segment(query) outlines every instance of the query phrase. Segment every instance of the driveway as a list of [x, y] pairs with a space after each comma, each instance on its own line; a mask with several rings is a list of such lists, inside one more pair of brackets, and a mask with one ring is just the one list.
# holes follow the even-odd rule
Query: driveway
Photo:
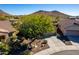
[[[79, 45], [66, 45], [60, 40], [55, 37], [57, 36], [53, 36], [49, 38], [44, 39], [48, 41], [48, 44], [50, 48], [43, 50], [33, 55], [51, 55], [52, 53], [52, 55], [57, 52], [64, 51], [69, 50], [72, 55], [73, 51], [74, 52], [76, 53], [77, 51], [77, 54], [79, 54], [78, 50], [79, 51]], [[76, 52], [74, 50], [77, 50]], [[61, 52], [63, 53], [65, 52]], [[72, 53], [71, 53], [71, 52], [72, 52]]]
[[69, 50], [67, 51], [68, 50], [65, 51], [57, 52], [51, 55], [79, 55], [79, 50]]

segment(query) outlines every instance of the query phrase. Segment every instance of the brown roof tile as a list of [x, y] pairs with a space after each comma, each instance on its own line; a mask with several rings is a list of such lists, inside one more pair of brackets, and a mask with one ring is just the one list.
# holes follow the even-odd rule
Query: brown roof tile
[[73, 25], [75, 21], [76, 20], [67, 19], [63, 19], [65, 20], [60, 20], [58, 24], [59, 28], [61, 29], [63, 33], [66, 32], [66, 28], [69, 26]]
[[12, 32], [16, 30], [14, 29], [9, 21], [0, 21], [0, 29], [3, 29], [9, 32]]

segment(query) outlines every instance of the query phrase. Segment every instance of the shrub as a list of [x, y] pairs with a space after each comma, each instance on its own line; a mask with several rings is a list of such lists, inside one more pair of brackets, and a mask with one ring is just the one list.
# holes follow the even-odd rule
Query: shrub
[[0, 45], [0, 52], [1, 50], [2, 54], [6, 54], [4, 55], [8, 54], [10, 49], [8, 44], [2, 43]]

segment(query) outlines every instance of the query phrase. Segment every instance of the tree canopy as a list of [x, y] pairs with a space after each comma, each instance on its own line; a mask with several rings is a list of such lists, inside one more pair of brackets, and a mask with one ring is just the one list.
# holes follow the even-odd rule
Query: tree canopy
[[19, 27], [18, 25], [19, 29], [18, 27], [20, 34], [21, 34], [25, 37], [30, 38], [36, 38], [34, 37], [42, 36], [44, 33], [55, 32], [55, 27], [53, 25], [52, 19], [54, 18], [51, 17], [46, 15], [38, 14], [32, 14], [34, 15], [30, 15], [21, 17], [22, 18], [18, 21], [19, 23], [18, 22]]

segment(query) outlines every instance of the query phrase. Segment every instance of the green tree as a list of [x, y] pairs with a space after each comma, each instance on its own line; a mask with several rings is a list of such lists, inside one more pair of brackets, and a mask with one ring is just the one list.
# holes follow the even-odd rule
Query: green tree
[[[26, 16], [21, 17], [21, 19], [17, 22], [19, 22], [18, 25], [20, 25], [16, 27], [20, 30], [19, 31], [21, 35], [22, 34], [24, 37], [29, 38], [35, 38], [41, 36], [45, 33], [51, 32], [55, 32], [55, 27], [53, 25], [52, 20], [53, 18], [49, 16], [40, 14], [34, 14]], [[20, 28], [18, 28], [18, 27], [19, 27]]]
[[60, 20], [60, 17], [58, 16], [54, 17], [56, 16], [53, 17], [54, 20], [52, 20], [54, 26], [56, 26]]

